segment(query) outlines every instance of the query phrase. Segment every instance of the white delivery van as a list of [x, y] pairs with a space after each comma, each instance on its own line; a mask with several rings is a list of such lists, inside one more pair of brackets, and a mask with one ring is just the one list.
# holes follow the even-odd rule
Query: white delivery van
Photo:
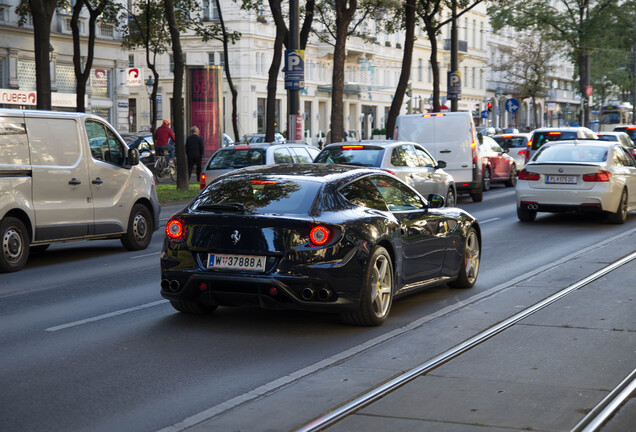
[[152, 174], [143, 164], [139, 164], [139, 153], [135, 149], [129, 150], [121, 138], [105, 120], [91, 114], [27, 110], [0, 109], [0, 272], [18, 271], [25, 265], [30, 251], [44, 250], [52, 243], [91, 239], [119, 238], [128, 250], [145, 249], [150, 242], [153, 231], [158, 230], [159, 206]]
[[458, 194], [470, 194], [474, 202], [479, 202], [483, 200], [482, 178], [482, 163], [478, 153], [478, 142], [473, 121], [470, 112], [448, 112], [446, 113], [416, 114], [401, 115], [397, 117], [394, 135], [394, 140], [411, 141], [423, 145], [437, 160], [447, 162], [444, 170], [453, 176]]

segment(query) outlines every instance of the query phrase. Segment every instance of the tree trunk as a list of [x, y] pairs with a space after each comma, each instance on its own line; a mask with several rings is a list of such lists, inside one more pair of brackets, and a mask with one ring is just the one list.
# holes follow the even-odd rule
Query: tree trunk
[[238, 116], [237, 109], [238, 92], [235, 87], [231, 76], [228, 47], [228, 36], [222, 13], [220, 0], [216, 0], [217, 9], [219, 18], [219, 22], [222, 30], [223, 40], [224, 64], [224, 69], [229, 88], [232, 96], [232, 115], [231, 119], [235, 141], [239, 140]]
[[165, 15], [171, 37], [174, 66], [173, 96], [172, 103], [172, 113], [176, 143], [177, 171], [177, 189], [182, 190], [188, 190], [189, 186], [189, 181], [187, 169], [187, 161], [184, 142], [185, 132], [183, 110], [183, 95], [184, 63], [184, 58], [182, 48], [180, 42], [180, 32], [176, 21], [174, 4], [173, 0], [164, 0]]
[[386, 124], [386, 137], [389, 139], [393, 138], [396, 119], [400, 112], [410, 76], [415, 36], [414, 32], [415, 28], [415, 12], [416, 0], [407, 0], [404, 5], [405, 27], [406, 29], [403, 54], [402, 67], [398, 84], [389, 112]]
[[336, 14], [336, 37], [334, 51], [332, 78], [332, 102], [331, 123], [330, 127], [331, 131], [331, 142], [339, 142], [343, 140], [344, 126], [343, 119], [344, 81], [345, 76], [346, 50], [345, 52], [348, 29], [354, 14], [357, 8], [357, 0], [335, 0]]
[[36, 72], [36, 87], [37, 97], [36, 108], [40, 110], [49, 110], [52, 108], [51, 97], [51, 87], [50, 62], [49, 55], [51, 20], [57, 4], [57, 0], [28, 0], [33, 21], [34, 33], [34, 49]]
[[437, 60], [438, 47], [437, 46], [437, 40], [434, 35], [430, 40], [431, 50], [430, 59], [432, 71], [433, 85], [433, 112], [440, 112], [441, 108], [440, 99], [440, 75], [439, 66]]
[[279, 72], [281, 68], [282, 58], [282, 49], [285, 44], [288, 37], [288, 29], [283, 18], [280, 0], [270, 0], [269, 4], [275, 24], [276, 32], [275, 36], [273, 58], [268, 73], [265, 127], [265, 138], [266, 142], [270, 142], [274, 141], [275, 131], [275, 114], [277, 87]]

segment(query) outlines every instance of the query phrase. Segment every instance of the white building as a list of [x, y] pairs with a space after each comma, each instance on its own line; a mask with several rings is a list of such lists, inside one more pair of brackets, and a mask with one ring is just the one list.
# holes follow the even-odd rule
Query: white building
[[[15, 12], [15, 7], [19, 4], [19, 0], [3, 0], [0, 4], [0, 108], [35, 108], [36, 87], [33, 30], [33, 25], [30, 18], [24, 27], [18, 27], [18, 16]], [[122, 48], [120, 38], [115, 27], [98, 22], [94, 58], [91, 76], [87, 83], [87, 112], [92, 112], [105, 118], [120, 130], [129, 130], [128, 90], [125, 80], [125, 69], [127, 65], [127, 51]], [[53, 110], [74, 111], [76, 106], [76, 88], [73, 64], [73, 47], [70, 23], [72, 11], [59, 9], [53, 16], [51, 28], [50, 53], [51, 62], [50, 66]], [[86, 43], [88, 36], [88, 14], [85, 12], [81, 19], [80, 26], [82, 41], [82, 54], [86, 54]]]

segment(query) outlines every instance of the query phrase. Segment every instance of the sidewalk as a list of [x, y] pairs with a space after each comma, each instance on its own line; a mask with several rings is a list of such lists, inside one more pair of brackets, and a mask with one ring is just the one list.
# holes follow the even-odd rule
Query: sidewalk
[[[407, 384], [331, 427], [329, 431], [482, 431], [487, 430], [508, 431], [522, 430], [569, 431], [636, 367], [636, 265], [634, 261], [577, 290], [516, 324], [480, 345]], [[581, 251], [579, 255], [539, 270], [534, 275], [498, 288], [497, 294], [484, 295], [462, 305], [452, 307], [393, 332], [386, 337], [304, 369], [190, 418], [168, 430], [208, 431], [215, 430], [281, 431], [297, 429], [319, 416], [449, 349], [457, 344], [490, 327], [634, 251], [636, 230], [629, 230], [623, 235], [599, 246]], [[604, 430], [612, 431], [632, 430], [636, 421], [636, 403], [630, 401]]]

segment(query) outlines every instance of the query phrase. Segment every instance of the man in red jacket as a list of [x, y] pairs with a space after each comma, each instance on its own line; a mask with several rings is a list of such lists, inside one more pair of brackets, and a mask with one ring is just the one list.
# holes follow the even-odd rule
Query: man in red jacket
[[175, 147], [174, 145], [170, 144], [170, 138], [174, 143], [176, 140], [174, 133], [170, 127], [170, 120], [164, 119], [161, 126], [155, 131], [155, 139], [154, 137], [155, 147], [158, 155], [167, 153], [168, 151], [170, 160], [174, 159]]

